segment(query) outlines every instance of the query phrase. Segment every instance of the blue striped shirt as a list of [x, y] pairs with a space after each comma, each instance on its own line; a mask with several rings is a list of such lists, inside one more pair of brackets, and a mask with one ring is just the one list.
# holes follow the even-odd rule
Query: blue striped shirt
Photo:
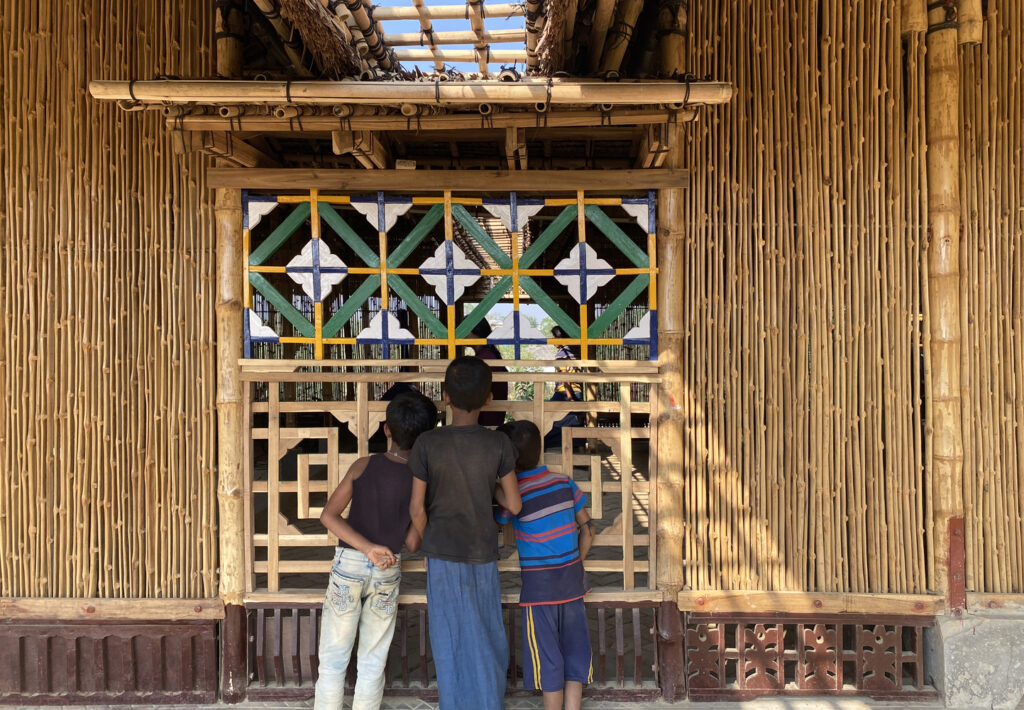
[[564, 603], [582, 598], [588, 590], [578, 547], [578, 531], [575, 520], [576, 514], [587, 506], [587, 498], [570, 477], [551, 472], [543, 466], [516, 474], [523, 503], [521, 512], [515, 516], [503, 508], [495, 518], [501, 524], [512, 522], [520, 561], [522, 582], [520, 604], [524, 606]]

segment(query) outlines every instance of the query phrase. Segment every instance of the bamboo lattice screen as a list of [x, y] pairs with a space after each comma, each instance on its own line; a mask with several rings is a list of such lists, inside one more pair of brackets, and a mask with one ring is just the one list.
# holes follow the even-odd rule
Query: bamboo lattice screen
[[0, 142], [0, 387], [0, 595], [106, 597], [215, 597], [216, 550], [213, 197], [204, 186], [201, 157], [172, 155], [171, 138], [157, 114], [129, 114], [86, 98], [86, 82], [98, 76], [211, 75], [214, 10], [212, 3], [111, 2], [78, 4], [46, 1], [5, 3], [0, 18]]
[[982, 45], [961, 47], [962, 125], [961, 157], [964, 167], [961, 178], [964, 227], [961, 270], [964, 297], [962, 383], [971, 396], [964, 406], [964, 489], [968, 589], [998, 593], [1024, 593], [1024, 522], [1021, 515], [1024, 492], [1024, 85], [1024, 43], [1019, 35], [1024, 24], [1024, 1], [989, 3]]

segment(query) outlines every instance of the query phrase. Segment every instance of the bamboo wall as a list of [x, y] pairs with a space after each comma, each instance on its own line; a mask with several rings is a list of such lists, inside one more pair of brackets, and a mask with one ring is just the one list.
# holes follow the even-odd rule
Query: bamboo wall
[[107, 597], [216, 597], [213, 194], [204, 188], [201, 157], [172, 155], [170, 137], [159, 115], [126, 113], [86, 97], [86, 81], [100, 77], [135, 78], [165, 73], [195, 78], [212, 74], [213, 4], [199, 0], [160, 3], [113, 0], [80, 3], [6, 2], [0, 16], [0, 195], [0, 572], [0, 595]]
[[964, 490], [968, 589], [996, 593], [1024, 593], [1024, 523], [1021, 516], [1024, 493], [1024, 85], [1024, 46], [1020, 34], [1024, 24], [1024, 1], [989, 2], [982, 45], [961, 46], [962, 124], [961, 144], [964, 238], [961, 250], [963, 351], [962, 385], [970, 395], [963, 408], [964, 434]]
[[[924, 35], [902, 35], [899, 3], [729, 2], [692, 5], [688, 69], [735, 83], [739, 94], [731, 104], [704, 113], [688, 132], [687, 163], [692, 172], [687, 231], [685, 380], [689, 396], [682, 404], [687, 424], [685, 494], [687, 583], [695, 588], [917, 593], [936, 588], [932, 578], [929, 455], [924, 397], [929, 368], [924, 151]], [[1024, 592], [1024, 529], [1020, 518], [1024, 488], [1024, 343], [1022, 317], [1022, 120], [1020, 27], [1024, 26], [1024, 2], [989, 3], [984, 44], [962, 48], [964, 255], [965, 502], [967, 523], [968, 589], [993, 592]]]
[[923, 36], [902, 44], [898, 3], [834, 3], [785, 0], [691, 4], [688, 70], [735, 83], [738, 94], [730, 104], [702, 114], [688, 131], [686, 165], [692, 169], [686, 232], [684, 381], [689, 393], [684, 402], [686, 573], [691, 588], [917, 593], [929, 588], [926, 544], [930, 515], [924, 477], [925, 447], [922, 419], [925, 282], [917, 266], [924, 263]]

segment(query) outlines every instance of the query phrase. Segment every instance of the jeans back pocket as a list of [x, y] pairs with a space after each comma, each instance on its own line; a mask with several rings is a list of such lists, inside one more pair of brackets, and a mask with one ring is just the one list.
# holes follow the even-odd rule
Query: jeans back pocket
[[397, 602], [401, 577], [397, 575], [394, 579], [377, 581], [374, 582], [374, 589], [370, 607], [373, 612], [383, 619], [387, 619], [393, 616], [397, 609]]

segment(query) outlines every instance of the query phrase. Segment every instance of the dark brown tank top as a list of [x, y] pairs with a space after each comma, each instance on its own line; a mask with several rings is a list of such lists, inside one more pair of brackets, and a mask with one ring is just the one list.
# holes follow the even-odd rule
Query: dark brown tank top
[[[407, 464], [390, 460], [383, 454], [373, 454], [361, 476], [353, 482], [353, 497], [347, 522], [358, 532], [373, 543], [388, 547], [395, 555], [401, 551], [410, 521], [409, 510], [412, 482], [412, 474]], [[351, 547], [340, 541], [341, 547]]]

